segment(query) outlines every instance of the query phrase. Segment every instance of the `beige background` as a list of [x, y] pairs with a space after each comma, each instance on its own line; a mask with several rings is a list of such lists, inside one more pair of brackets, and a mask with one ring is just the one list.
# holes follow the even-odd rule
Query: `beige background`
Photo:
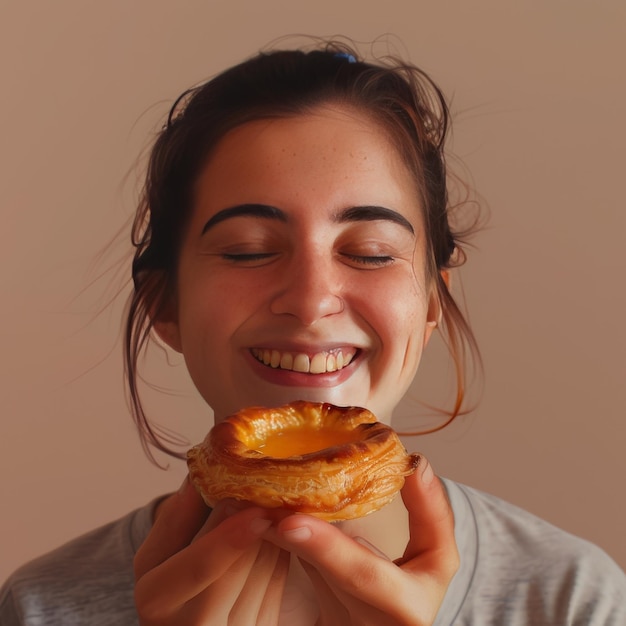
[[[184, 467], [174, 462], [167, 473], [153, 468], [142, 455], [123, 397], [119, 334], [123, 297], [114, 298], [124, 274], [103, 271], [125, 256], [125, 238], [102, 257], [98, 255], [134, 210], [135, 177], [124, 178], [175, 96], [187, 86], [252, 53], [272, 39], [288, 33], [343, 34], [366, 42], [387, 31], [401, 39], [411, 59], [433, 74], [452, 98], [456, 121], [453, 148], [473, 173], [474, 183], [491, 207], [491, 223], [478, 239], [462, 277], [472, 321], [482, 347], [487, 373], [485, 394], [480, 409], [441, 434], [407, 442], [427, 452], [440, 473], [500, 495], [601, 546], [626, 568], [624, 476], [626, 470], [624, 390], [626, 382], [624, 196], [626, 12], [622, 1], [481, 1], [285, 2], [133, 0], [30, 2], [0, 0], [0, 197], [1, 379], [0, 468], [0, 580], [20, 563], [178, 486]], [[195, 396], [178, 359], [169, 367], [156, 350], [150, 359], [149, 378], [172, 392], [151, 394], [150, 403], [159, 420], [196, 441], [210, 425], [210, 415]], [[435, 345], [424, 363], [415, 395], [439, 387], [446, 368]], [[420, 407], [408, 400], [399, 413], [403, 427]]]

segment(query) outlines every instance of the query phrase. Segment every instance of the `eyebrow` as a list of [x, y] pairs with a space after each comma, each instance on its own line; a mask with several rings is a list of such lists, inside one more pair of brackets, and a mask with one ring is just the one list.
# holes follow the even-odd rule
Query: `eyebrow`
[[380, 206], [372, 205], [358, 206], [348, 208], [341, 211], [335, 216], [335, 220], [340, 223], [351, 222], [385, 220], [398, 224], [407, 230], [412, 234], [415, 234], [413, 226], [403, 215], [392, 209]]
[[[408, 230], [411, 234], [415, 234], [412, 224], [401, 214], [392, 209], [374, 205], [348, 207], [333, 216], [334, 221], [338, 223], [385, 220], [393, 222]], [[245, 216], [288, 222], [287, 213], [276, 207], [255, 203], [247, 203], [226, 208], [219, 211], [205, 223], [201, 235], [205, 233], [219, 223], [228, 219]]]
[[217, 224], [228, 219], [236, 217], [245, 216], [276, 220], [283, 222], [287, 222], [287, 215], [281, 210], [272, 206], [261, 204], [249, 203], [226, 208], [219, 211], [206, 222], [202, 230], [202, 234], [204, 234]]

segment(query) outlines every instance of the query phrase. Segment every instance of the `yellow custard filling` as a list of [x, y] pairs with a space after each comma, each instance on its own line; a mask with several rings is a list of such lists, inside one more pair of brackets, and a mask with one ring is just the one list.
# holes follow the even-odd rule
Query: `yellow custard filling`
[[300, 427], [281, 430], [270, 434], [264, 440], [253, 448], [261, 453], [276, 458], [285, 458], [320, 451], [333, 446], [356, 442], [359, 438], [358, 432], [350, 430], [342, 430], [327, 428], [314, 428]]

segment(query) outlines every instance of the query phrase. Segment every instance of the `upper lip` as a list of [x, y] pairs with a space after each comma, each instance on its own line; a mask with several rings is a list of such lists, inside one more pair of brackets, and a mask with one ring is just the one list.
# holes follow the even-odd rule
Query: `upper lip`
[[330, 352], [341, 349], [352, 350], [363, 350], [366, 346], [364, 342], [358, 340], [353, 342], [345, 338], [339, 340], [333, 339], [325, 339], [321, 337], [307, 337], [296, 338], [292, 336], [291, 338], [286, 337], [284, 332], [274, 337], [270, 334], [266, 335], [261, 341], [250, 342], [249, 348], [265, 349], [307, 354], [315, 354], [321, 352]]
[[311, 356], [318, 353], [329, 352], [334, 352], [339, 350], [352, 351], [360, 351], [362, 348], [354, 344], [343, 342], [316, 344], [299, 344], [280, 342], [273, 343], [271, 342], [264, 342], [250, 346], [250, 349], [271, 350], [276, 350], [280, 352], [287, 352], [305, 354]]

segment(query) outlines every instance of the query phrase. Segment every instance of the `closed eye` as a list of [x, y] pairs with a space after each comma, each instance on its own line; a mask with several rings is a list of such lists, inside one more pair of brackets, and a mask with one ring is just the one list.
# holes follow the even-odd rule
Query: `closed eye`
[[387, 255], [356, 255], [343, 253], [343, 257], [359, 265], [368, 266], [372, 268], [384, 266], [392, 264], [395, 260], [394, 257]]
[[222, 258], [228, 261], [235, 263], [252, 263], [260, 261], [266, 260], [276, 255], [276, 253], [270, 252], [266, 252], [262, 253], [221, 253]]

